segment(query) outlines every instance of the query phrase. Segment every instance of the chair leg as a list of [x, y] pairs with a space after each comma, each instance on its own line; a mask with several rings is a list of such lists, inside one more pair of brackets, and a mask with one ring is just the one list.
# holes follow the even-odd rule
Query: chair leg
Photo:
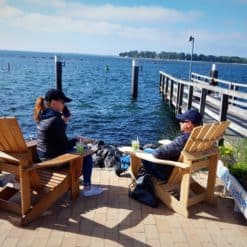
[[188, 204], [189, 194], [190, 178], [190, 174], [191, 173], [187, 172], [183, 174], [181, 183], [180, 196], [180, 200], [182, 204], [187, 206]]
[[215, 199], [214, 194], [216, 179], [216, 171], [217, 167], [218, 155], [213, 155], [215, 156], [210, 157], [208, 171], [208, 179], [206, 193], [206, 201], [211, 204], [215, 204], [216, 200]]
[[31, 204], [31, 182], [29, 173], [24, 171], [20, 166], [20, 184], [21, 202], [21, 214], [24, 216], [29, 209]]
[[77, 159], [72, 161], [71, 160], [70, 166], [71, 184], [71, 199], [74, 200], [79, 196], [79, 189], [80, 183], [79, 178], [81, 174], [83, 163], [83, 159]]
[[183, 212], [184, 211], [183, 215], [187, 215], [186, 217], [188, 217], [188, 207], [189, 198], [190, 180], [190, 172], [189, 170], [187, 171], [182, 171], [185, 173], [182, 176], [180, 192], [180, 205], [184, 208]]
[[176, 197], [172, 195], [170, 191], [165, 191], [162, 184], [155, 183], [157, 184], [154, 184], [155, 188], [155, 192], [157, 197], [169, 208], [179, 214], [185, 217], [188, 217], [189, 215], [188, 208], [179, 201]]
[[142, 165], [141, 163], [141, 159], [135, 156], [136, 155], [131, 155], [131, 162], [130, 166], [131, 176], [135, 178], [136, 178], [137, 174], [140, 169]]

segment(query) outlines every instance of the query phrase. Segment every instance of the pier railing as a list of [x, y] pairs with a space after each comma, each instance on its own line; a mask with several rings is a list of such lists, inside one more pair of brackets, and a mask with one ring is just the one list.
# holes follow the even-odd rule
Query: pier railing
[[[199, 82], [198, 81], [203, 83], [203, 82], [209, 85], [216, 85], [223, 88], [227, 88], [236, 91], [243, 91], [247, 92], [247, 84], [233, 82], [220, 79], [198, 74], [199, 73], [192, 73], [191, 76], [191, 80], [195, 82]], [[243, 104], [246, 106], [247, 106], [247, 104]], [[230, 100], [233, 101], [233, 99]], [[247, 98], [246, 101], [247, 103]]]
[[[198, 109], [202, 115], [206, 114], [210, 117], [218, 121], [230, 120], [231, 122], [230, 128], [241, 136], [247, 137], [247, 93], [238, 91], [240, 86], [246, 87], [244, 84], [235, 83], [217, 79], [210, 85], [212, 78], [198, 74], [192, 73], [192, 81], [187, 81], [176, 78], [164, 72], [160, 71], [160, 91], [163, 97], [168, 103], [169, 105], [174, 107], [177, 113], [180, 113], [192, 107]], [[223, 84], [223, 87], [219, 86], [219, 82]]]

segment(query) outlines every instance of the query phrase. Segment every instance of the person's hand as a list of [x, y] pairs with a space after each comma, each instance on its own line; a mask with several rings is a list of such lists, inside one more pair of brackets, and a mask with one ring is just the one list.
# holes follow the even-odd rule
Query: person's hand
[[71, 117], [66, 117], [63, 115], [62, 114], [62, 118], [66, 124], [67, 124], [70, 118]]
[[62, 113], [62, 117], [65, 123], [67, 123], [69, 120], [71, 115], [70, 111], [67, 106], [68, 105], [64, 105], [63, 112]]

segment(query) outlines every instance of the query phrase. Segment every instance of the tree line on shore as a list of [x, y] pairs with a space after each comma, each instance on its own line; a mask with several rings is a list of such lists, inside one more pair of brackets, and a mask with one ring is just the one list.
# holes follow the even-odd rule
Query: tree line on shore
[[[119, 56], [123, 57], [140, 58], [162, 59], [181, 60], [191, 60], [191, 54], [186, 54], [182, 52], [181, 53], [173, 52], [167, 52], [163, 51], [159, 53], [157, 53], [153, 51], [142, 51], [138, 52], [137, 50], [133, 50], [133, 51], [119, 53]], [[209, 55], [199, 54], [199, 55], [195, 53], [192, 58], [193, 61], [205, 61], [212, 62], [233, 63], [242, 63], [246, 64], [247, 62], [247, 58], [244, 58], [236, 56], [219, 56]]]

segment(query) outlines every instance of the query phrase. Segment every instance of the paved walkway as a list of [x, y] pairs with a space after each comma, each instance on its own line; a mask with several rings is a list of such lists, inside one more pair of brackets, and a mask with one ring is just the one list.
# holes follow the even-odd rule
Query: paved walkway
[[154, 209], [143, 205], [133, 200], [128, 197], [128, 190], [129, 178], [125, 177], [118, 178], [111, 170], [94, 169], [93, 182], [100, 185], [105, 188], [105, 192], [97, 197], [90, 198], [86, 198], [82, 196], [72, 204], [67, 195], [36, 221], [23, 228], [13, 225], [10, 220], [13, 215], [2, 211], [0, 213], [0, 247], [25, 246], [55, 246], [73, 247], [76, 246], [110, 246], [124, 246], [128, 247], [145, 246], [204, 246], [218, 246], [222, 247], [233, 246], [241, 247], [247, 246], [247, 222], [240, 213], [233, 213], [233, 203], [230, 198], [218, 196], [218, 203], [216, 208], [203, 203], [195, 206], [191, 208], [191, 214], [189, 220], [171, 211], [161, 204], [159, 207]]

